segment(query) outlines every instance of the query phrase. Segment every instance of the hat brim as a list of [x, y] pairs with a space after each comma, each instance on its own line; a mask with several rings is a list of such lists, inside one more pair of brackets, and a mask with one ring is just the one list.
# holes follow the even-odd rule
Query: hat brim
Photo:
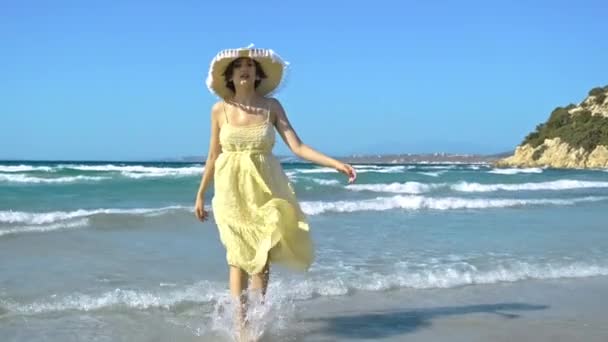
[[233, 96], [234, 92], [227, 87], [223, 73], [231, 62], [238, 58], [245, 57], [252, 58], [258, 62], [266, 75], [260, 82], [255, 92], [263, 96], [267, 96], [274, 93], [279, 89], [284, 77], [285, 70], [288, 64], [277, 54], [273, 50], [252, 48], [248, 48], [230, 49], [224, 50], [218, 53], [214, 58], [211, 63], [207, 77], [206, 84], [210, 91], [223, 99], [229, 98]]

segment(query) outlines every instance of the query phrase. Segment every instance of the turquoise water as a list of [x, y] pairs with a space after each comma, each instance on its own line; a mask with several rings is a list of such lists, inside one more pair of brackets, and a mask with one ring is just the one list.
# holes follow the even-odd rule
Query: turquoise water
[[[316, 261], [308, 274], [295, 274], [280, 268], [273, 269], [269, 297], [276, 315], [266, 329], [288, 332], [288, 323], [297, 316], [298, 303], [331, 296], [354, 296], [363, 291], [383, 292], [398, 289], [443, 289], [447, 291], [464, 286], [568, 278], [575, 279], [608, 275], [608, 172], [601, 170], [499, 169], [480, 164], [355, 165], [358, 173], [357, 184], [347, 185], [345, 177], [330, 169], [305, 164], [285, 163], [284, 167], [309, 218], [316, 247]], [[71, 341], [75, 330], [83, 340], [115, 340], [120, 329], [133, 332], [130, 340], [145, 340], [134, 327], [169, 325], [170, 336], [197, 337], [229, 329], [222, 312], [227, 300], [227, 270], [224, 253], [212, 220], [200, 224], [191, 211], [203, 168], [200, 164], [166, 163], [0, 162], [0, 335], [17, 340], [34, 340], [42, 334], [50, 341]], [[111, 326], [116, 328], [100, 334], [99, 326]], [[210, 188], [206, 198], [208, 209], [213, 194]]]

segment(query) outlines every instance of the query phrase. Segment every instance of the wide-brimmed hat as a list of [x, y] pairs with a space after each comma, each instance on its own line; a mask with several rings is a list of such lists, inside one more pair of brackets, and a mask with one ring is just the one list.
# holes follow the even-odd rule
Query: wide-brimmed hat
[[270, 49], [266, 49], [254, 48], [252, 43], [248, 47], [222, 50], [215, 56], [211, 62], [206, 82], [207, 86], [211, 92], [224, 99], [234, 95], [233, 91], [227, 87], [225, 78], [223, 74], [229, 64], [236, 59], [242, 57], [248, 57], [253, 59], [260, 64], [266, 76], [260, 82], [256, 89], [257, 93], [263, 96], [271, 95], [279, 89], [284, 81], [287, 67], [289, 63], [285, 61], [276, 53]]

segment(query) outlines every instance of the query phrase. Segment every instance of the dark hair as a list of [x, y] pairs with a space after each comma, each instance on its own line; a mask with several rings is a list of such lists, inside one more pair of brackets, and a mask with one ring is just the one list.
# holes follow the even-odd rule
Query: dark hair
[[[235, 87], [233, 81], [229, 79], [231, 79], [233, 75], [235, 62], [239, 61], [248, 57], [239, 57], [231, 62], [226, 68], [222, 75], [224, 76], [226, 87], [230, 89], [235, 94]], [[260, 63], [254, 59], [250, 59], [254, 62], [256, 69], [256, 79], [254, 83], [254, 87], [257, 88], [263, 79], [267, 77]]]

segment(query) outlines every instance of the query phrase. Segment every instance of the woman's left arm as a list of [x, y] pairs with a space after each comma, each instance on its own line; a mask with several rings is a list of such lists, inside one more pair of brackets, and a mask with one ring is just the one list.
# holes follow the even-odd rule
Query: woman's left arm
[[356, 171], [351, 165], [341, 162], [322, 153], [303, 143], [291, 125], [284, 109], [280, 102], [275, 99], [271, 99], [272, 103], [272, 110], [276, 115], [276, 122], [274, 123], [280, 136], [294, 154], [299, 157], [319, 165], [329, 167], [343, 173], [349, 177], [349, 183], [353, 183], [356, 179]]

